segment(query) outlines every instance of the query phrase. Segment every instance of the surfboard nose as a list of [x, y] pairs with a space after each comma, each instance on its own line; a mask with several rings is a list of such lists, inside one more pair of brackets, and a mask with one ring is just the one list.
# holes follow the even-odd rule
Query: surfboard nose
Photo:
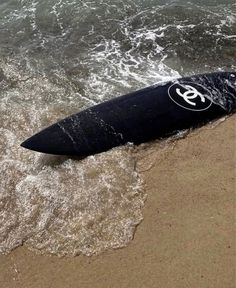
[[21, 142], [21, 147], [27, 148], [27, 149], [48, 154], [63, 155], [68, 153], [68, 155], [75, 154], [76, 152], [73, 140], [58, 124], [54, 124], [29, 138], [22, 143]]

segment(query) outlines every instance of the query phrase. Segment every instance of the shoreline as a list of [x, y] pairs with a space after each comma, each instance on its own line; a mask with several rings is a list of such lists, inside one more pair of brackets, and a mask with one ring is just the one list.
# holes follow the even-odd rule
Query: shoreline
[[97, 256], [88, 257], [82, 256], [60, 258], [56, 256], [38, 255], [24, 247], [18, 248], [7, 255], [0, 255], [0, 286], [6, 288], [72, 287], [172, 287], [176, 288], [191, 287], [233, 288], [236, 280], [234, 271], [235, 255], [234, 231], [235, 209], [235, 174], [236, 152], [235, 125], [236, 116], [234, 115], [210, 129], [208, 125], [193, 131], [184, 138], [176, 140], [173, 145], [169, 145], [164, 149], [159, 149], [156, 143], [150, 145], [150, 153], [140, 151], [141, 159], [138, 164], [138, 169], [144, 170], [141, 175], [146, 184], [147, 199], [145, 204], [143, 213], [144, 219], [137, 228], [133, 240], [127, 247], [105, 252]]

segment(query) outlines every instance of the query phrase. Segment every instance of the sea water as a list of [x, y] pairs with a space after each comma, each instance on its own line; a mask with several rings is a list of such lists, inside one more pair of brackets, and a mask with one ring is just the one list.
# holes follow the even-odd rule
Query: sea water
[[141, 222], [146, 195], [142, 180], [136, 168], [136, 158], [133, 152], [134, 147], [129, 145], [80, 160], [63, 157], [49, 156], [25, 150], [19, 146], [22, 141], [36, 132], [57, 120], [113, 97], [156, 83], [183, 76], [199, 73], [236, 69], [236, 3], [232, 0], [193, 0], [189, 1], [165, 0], [102, 0], [98, 1], [78, 0], [0, 0], [0, 197], [0, 253], [6, 253], [23, 244], [30, 248], [40, 252], [71, 256], [80, 254], [91, 255], [110, 249], [126, 246], [133, 238], [136, 226]]

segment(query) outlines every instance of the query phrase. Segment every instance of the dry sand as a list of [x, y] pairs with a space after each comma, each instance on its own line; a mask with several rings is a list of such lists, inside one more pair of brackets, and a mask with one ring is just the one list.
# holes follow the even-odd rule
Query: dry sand
[[235, 276], [235, 194], [236, 138], [235, 115], [211, 130], [208, 126], [195, 131], [183, 139], [179, 140], [163, 149], [159, 149], [157, 144], [151, 145], [150, 151], [143, 151], [143, 157], [138, 164], [138, 169], [143, 170], [142, 174], [146, 182], [148, 198], [144, 210], [144, 220], [137, 229], [134, 239], [127, 248], [106, 252], [101, 255], [92, 257], [59, 258], [54, 256], [41, 256], [29, 251], [24, 247], [20, 247], [8, 255], [0, 257], [0, 288], [28, 288], [55, 287], [59, 288], [96, 287], [102, 288], [111, 287], [146, 287], [183, 288], [187, 287], [230, 288], [236, 287]]

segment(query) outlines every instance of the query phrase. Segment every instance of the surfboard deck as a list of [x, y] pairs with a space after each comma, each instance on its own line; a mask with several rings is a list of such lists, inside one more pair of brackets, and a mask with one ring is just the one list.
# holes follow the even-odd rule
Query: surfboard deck
[[219, 72], [215, 73], [198, 75], [183, 78], [152, 86], [124, 95], [94, 106], [64, 119], [52, 125], [31, 137], [22, 143], [21, 146], [35, 151], [51, 154], [62, 155], [74, 155], [85, 156], [98, 153], [103, 152], [117, 146], [123, 145], [129, 142], [138, 144], [159, 138], [170, 136], [182, 130], [202, 125], [212, 120], [231, 113], [234, 113], [236, 109], [236, 72]]

